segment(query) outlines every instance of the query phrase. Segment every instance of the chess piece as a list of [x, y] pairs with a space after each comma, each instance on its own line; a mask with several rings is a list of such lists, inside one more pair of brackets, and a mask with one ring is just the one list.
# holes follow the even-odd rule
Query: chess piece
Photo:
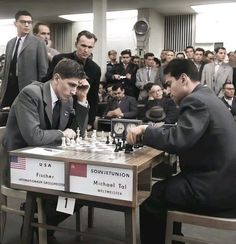
[[77, 138], [81, 137], [80, 136], [80, 128], [78, 126], [76, 131], [77, 133]]
[[113, 135], [113, 139], [112, 144], [116, 144], [115, 135], [114, 133]]
[[62, 142], [61, 146], [64, 147], [66, 147], [66, 138], [64, 137], [62, 137]]
[[66, 137], [66, 145], [69, 146], [70, 146], [70, 138]]
[[131, 153], [133, 150], [133, 146], [130, 144], [126, 144], [125, 149], [125, 153]]
[[119, 149], [119, 145], [120, 144], [116, 143], [116, 147], [114, 151], [115, 152], [119, 152], [120, 150]]
[[107, 137], [106, 144], [109, 144], [110, 143], [109, 138], [109, 134]]

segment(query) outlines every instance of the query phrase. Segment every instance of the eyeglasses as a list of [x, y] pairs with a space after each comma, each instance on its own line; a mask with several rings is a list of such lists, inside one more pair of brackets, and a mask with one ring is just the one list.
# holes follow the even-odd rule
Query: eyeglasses
[[33, 23], [33, 21], [32, 21], [18, 20], [20, 21], [17, 21], [23, 25], [27, 25], [25, 24], [32, 25]]

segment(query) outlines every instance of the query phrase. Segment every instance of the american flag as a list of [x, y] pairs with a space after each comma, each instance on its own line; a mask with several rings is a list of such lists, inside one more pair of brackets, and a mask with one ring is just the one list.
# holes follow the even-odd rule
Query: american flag
[[13, 170], [14, 169], [26, 170], [26, 158], [19, 157], [15, 156], [11, 156], [10, 159], [10, 166]]

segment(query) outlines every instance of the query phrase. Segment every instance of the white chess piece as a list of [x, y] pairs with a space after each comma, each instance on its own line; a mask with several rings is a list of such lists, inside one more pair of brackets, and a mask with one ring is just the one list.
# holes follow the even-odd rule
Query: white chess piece
[[80, 128], [78, 126], [76, 131], [77, 133], [77, 138], [81, 137], [80, 136]]
[[64, 137], [62, 137], [62, 142], [61, 146], [64, 147], [66, 147], [66, 138]]
[[70, 139], [71, 138], [66, 137], [66, 145], [69, 146], [70, 146], [70, 142], [71, 144]]
[[87, 142], [88, 138], [88, 133], [86, 129], [85, 131], [84, 140], [86, 140]]

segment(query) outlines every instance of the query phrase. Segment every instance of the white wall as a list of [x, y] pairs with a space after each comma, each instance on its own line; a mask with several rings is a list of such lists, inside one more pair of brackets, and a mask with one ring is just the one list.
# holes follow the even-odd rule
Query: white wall
[[0, 55], [5, 53], [6, 46], [8, 41], [14, 37], [16, 36], [16, 29], [13, 22], [15, 21], [13, 20], [12, 19], [12, 23], [2, 24], [0, 22], [0, 31], [1, 35], [0, 42]]
[[149, 42], [149, 50], [147, 51], [154, 53], [155, 56], [159, 58], [160, 56], [161, 51], [164, 47], [164, 16], [158, 13], [154, 10], [150, 10], [150, 16], [149, 21], [151, 28], [151, 32]]

